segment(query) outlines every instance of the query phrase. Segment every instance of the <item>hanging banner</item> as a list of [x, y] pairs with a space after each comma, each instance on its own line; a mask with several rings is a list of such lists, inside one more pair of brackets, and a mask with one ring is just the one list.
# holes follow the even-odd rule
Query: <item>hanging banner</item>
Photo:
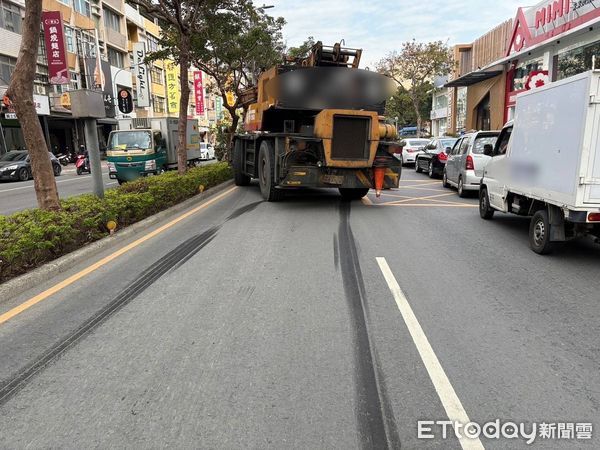
[[146, 48], [144, 42], [133, 43], [134, 71], [136, 82], [137, 106], [140, 107], [150, 107], [150, 96], [147, 65], [145, 62], [146, 54]]
[[196, 114], [201, 115], [199, 114], [204, 114], [204, 95], [202, 75], [202, 71], [194, 71], [193, 78], [194, 76], [194, 86], [195, 98]]
[[106, 117], [112, 118], [115, 117], [113, 82], [112, 76], [111, 67], [108, 61], [101, 60], [101, 66], [103, 77], [105, 82], [103, 92]]
[[44, 29], [44, 34], [48, 65], [48, 75], [50, 84], [58, 85], [69, 84], [70, 80], [65, 49], [64, 30], [60, 11], [46, 11], [42, 13], [42, 21]]
[[167, 94], [167, 101], [169, 113], [179, 114], [179, 106], [181, 91], [180, 93], [179, 72], [178, 67], [173, 61], [168, 61], [166, 64]]
[[121, 89], [118, 94], [118, 107], [120, 111], [124, 114], [130, 114], [133, 110], [133, 100], [130, 92], [126, 89]]

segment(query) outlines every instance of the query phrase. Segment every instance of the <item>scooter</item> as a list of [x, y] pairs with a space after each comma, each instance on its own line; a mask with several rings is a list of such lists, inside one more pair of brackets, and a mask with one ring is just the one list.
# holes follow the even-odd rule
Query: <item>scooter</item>
[[81, 175], [85, 173], [91, 173], [91, 170], [89, 162], [88, 157], [84, 155], [78, 155], [75, 163], [77, 175]]
[[67, 166], [69, 163], [70, 162], [69, 157], [68, 155], [60, 154], [60, 155], [56, 157], [62, 166]]

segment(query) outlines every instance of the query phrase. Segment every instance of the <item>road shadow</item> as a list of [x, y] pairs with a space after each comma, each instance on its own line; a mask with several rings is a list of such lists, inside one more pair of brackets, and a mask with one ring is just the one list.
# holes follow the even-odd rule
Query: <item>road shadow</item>
[[[549, 257], [555, 257], [565, 261], [571, 260], [578, 263], [587, 262], [592, 262], [597, 263], [600, 259], [600, 245], [595, 244], [592, 237], [581, 237], [562, 243], [557, 243], [553, 252]], [[496, 227], [495, 231], [509, 234], [523, 242], [523, 244], [528, 246], [530, 218], [512, 215], [502, 214], [496, 214], [493, 219], [487, 223]]]

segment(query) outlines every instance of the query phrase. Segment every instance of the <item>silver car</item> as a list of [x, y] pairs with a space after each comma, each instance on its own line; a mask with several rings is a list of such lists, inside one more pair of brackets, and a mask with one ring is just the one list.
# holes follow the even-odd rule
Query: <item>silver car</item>
[[484, 154], [484, 150], [487, 145], [491, 145], [493, 147], [499, 135], [499, 131], [479, 131], [481, 132], [470, 133], [463, 136], [456, 142], [449, 155], [443, 173], [443, 186], [448, 187], [452, 186], [458, 188], [458, 196], [465, 197], [468, 191], [478, 191], [483, 174], [484, 169], [491, 157]]

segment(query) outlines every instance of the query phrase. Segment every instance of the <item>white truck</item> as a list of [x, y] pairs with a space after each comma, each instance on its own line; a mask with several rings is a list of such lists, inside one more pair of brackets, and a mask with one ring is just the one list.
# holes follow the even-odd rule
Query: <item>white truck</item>
[[600, 234], [600, 70], [592, 70], [519, 95], [517, 99], [514, 119], [505, 125], [494, 147], [486, 146], [485, 153], [493, 157], [485, 168], [481, 184], [479, 208], [481, 218], [489, 220], [498, 211], [531, 217], [529, 239], [531, 249], [538, 254], [550, 254], [556, 242], [562, 242], [584, 235], [591, 235], [598, 241]]
[[[178, 122], [178, 118], [138, 118], [134, 119], [120, 119], [118, 130], [110, 132], [107, 148], [107, 156], [110, 179], [117, 179], [119, 183], [133, 180], [141, 176], [161, 173], [167, 170], [177, 168]], [[199, 164], [203, 156], [200, 146], [200, 138], [197, 120], [188, 119], [186, 131], [187, 162], [190, 167]]]

